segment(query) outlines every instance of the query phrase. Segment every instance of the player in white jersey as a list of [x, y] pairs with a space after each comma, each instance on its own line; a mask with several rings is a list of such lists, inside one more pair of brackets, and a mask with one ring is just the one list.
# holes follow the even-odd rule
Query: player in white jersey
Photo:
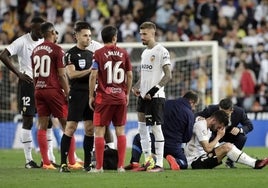
[[[32, 149], [32, 140], [31, 129], [33, 125], [33, 118], [35, 115], [34, 88], [33, 81], [31, 61], [30, 57], [34, 48], [43, 42], [42, 37], [40, 33], [40, 24], [44, 22], [43, 18], [38, 17], [34, 17], [31, 22], [31, 32], [24, 35], [18, 38], [14, 41], [6, 48], [2, 51], [0, 55], [0, 59], [11, 71], [17, 75], [19, 79], [18, 90], [19, 109], [22, 114], [23, 120], [21, 141], [22, 141], [24, 148], [24, 152], [26, 160], [25, 168], [40, 168], [33, 160], [31, 151]], [[13, 65], [10, 57], [17, 54], [19, 63], [19, 70]]]
[[[138, 129], [140, 134], [141, 140], [141, 144], [145, 159], [145, 163], [141, 170], [146, 170], [152, 172], [159, 172], [163, 171], [163, 161], [164, 139], [161, 127], [161, 125], [163, 122], [163, 112], [165, 100], [165, 96], [164, 87], [168, 82], [171, 78], [171, 67], [170, 56], [168, 50], [160, 44], [155, 41], [155, 37], [156, 27], [154, 23], [150, 22], [145, 22], [140, 25], [140, 32], [142, 43], [148, 47], [142, 52], [141, 58], [141, 72], [139, 81], [136, 83], [132, 89], [133, 93], [138, 97], [138, 104], [137, 108], [138, 114]], [[151, 126], [151, 129], [155, 137], [155, 151], [156, 165], [152, 164], [154, 160], [151, 160], [151, 150], [150, 135], [147, 126]]]
[[[260, 169], [264, 167], [268, 164], [268, 158], [260, 160], [255, 159], [249, 156], [234, 145], [228, 142], [219, 144], [219, 140], [223, 137], [225, 133], [225, 129], [229, 123], [229, 117], [226, 112], [222, 110], [218, 110], [209, 117], [205, 119], [205, 118], [198, 116], [194, 125], [193, 130], [192, 138], [187, 144], [185, 148], [185, 154], [187, 159], [188, 165], [192, 167], [192, 169], [211, 169], [221, 164], [222, 164], [222, 159], [226, 156], [232, 160], [237, 162], [251, 167], [255, 169]], [[213, 140], [209, 140], [213, 131], [217, 132], [216, 136]]]

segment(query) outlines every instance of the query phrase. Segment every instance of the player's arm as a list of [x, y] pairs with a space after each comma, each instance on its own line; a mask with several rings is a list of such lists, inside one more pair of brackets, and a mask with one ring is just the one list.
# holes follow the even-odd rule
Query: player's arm
[[66, 72], [65, 68], [58, 68], [58, 72], [59, 80], [61, 86], [64, 91], [66, 96], [70, 95], [69, 94], [69, 88], [67, 79]]
[[135, 96], [140, 96], [140, 89], [139, 91], [140, 87], [140, 78], [132, 88], [132, 91]]
[[89, 75], [91, 71], [91, 68], [89, 69], [84, 70], [80, 71], [78, 71], [76, 70], [74, 65], [72, 64], [70, 64], [66, 66], [67, 76], [68, 74], [69, 79], [79, 78]]
[[20, 72], [13, 64], [10, 57], [10, 53], [7, 49], [3, 49], [5, 50], [0, 53], [0, 60], [5, 64], [8, 69], [12, 71], [15, 75], [17, 75], [19, 79], [23, 80], [30, 83], [32, 82], [32, 80], [29, 76], [25, 74]]
[[163, 69], [164, 75], [158, 84], [149, 90], [146, 95], [149, 95], [148, 96], [148, 97], [146, 96], [146, 98], [151, 98], [152, 97], [157, 93], [160, 88], [164, 86], [171, 80], [172, 76], [170, 64], [167, 64], [162, 67]]
[[200, 141], [200, 143], [202, 146], [204, 150], [204, 151], [208, 152], [207, 153], [212, 151], [219, 142], [220, 139], [224, 136], [225, 132], [225, 128], [223, 128], [225, 127], [221, 128], [217, 130], [217, 134], [216, 136], [213, 140], [209, 142], [209, 140]]
[[133, 75], [132, 71], [127, 71], [127, 94], [126, 92], [127, 98], [127, 106], [129, 102], [129, 95], [131, 90], [132, 84]]
[[98, 71], [97, 69], [93, 69], [91, 72], [89, 79], [89, 105], [92, 110], [94, 110], [94, 100], [95, 102], [94, 93], [95, 88], [97, 77]]

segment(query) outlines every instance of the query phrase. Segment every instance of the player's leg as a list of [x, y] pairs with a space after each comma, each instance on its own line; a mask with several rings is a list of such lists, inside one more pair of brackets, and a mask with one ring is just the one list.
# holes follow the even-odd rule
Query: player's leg
[[93, 148], [94, 142], [94, 128], [92, 120], [86, 120], [88, 121], [84, 121], [84, 127], [85, 133], [83, 142], [84, 156], [84, 168], [86, 171], [90, 171], [92, 166], [91, 165], [91, 160], [92, 156], [91, 156]]
[[18, 102], [19, 110], [22, 114], [22, 126], [21, 139], [23, 146], [25, 158], [26, 161], [25, 168], [39, 168], [39, 167], [34, 161], [32, 155], [32, 136], [31, 129], [33, 125], [33, 118], [35, 115], [35, 111], [34, 88], [33, 84], [31, 82], [30, 84], [24, 81], [20, 80], [19, 79], [18, 88]]
[[53, 149], [53, 136], [52, 125], [53, 127], [52, 123], [51, 118], [50, 116], [47, 129], [47, 136], [48, 152], [48, 156], [51, 163], [56, 167], [58, 167], [57, 163], [56, 165], [56, 160]]
[[127, 106], [125, 105], [113, 105], [113, 116], [112, 120], [115, 126], [115, 131], [117, 138], [117, 142], [118, 158], [118, 162], [117, 166], [118, 172], [124, 172], [124, 164], [126, 153], [126, 143], [125, 126], [126, 122]]
[[38, 119], [38, 127], [39, 127], [37, 135], [39, 147], [40, 147], [40, 151], [42, 159], [43, 164], [42, 168], [45, 168], [51, 164], [48, 155], [48, 151], [47, 134], [47, 130], [49, 118], [48, 116], [39, 116]]
[[145, 109], [146, 101], [139, 97], [137, 101], [137, 106], [138, 124], [138, 131], [140, 135], [140, 137], [141, 147], [144, 155], [145, 161], [150, 155], [151, 157], [151, 148], [150, 135], [148, 126], [146, 126], [145, 111]]
[[[226, 133], [224, 137], [223, 136], [222, 141], [227, 142], [233, 143], [239, 150], [243, 150], [242, 149], [244, 146], [246, 142], [247, 138], [248, 137], [244, 134], [238, 133], [240, 134], [234, 135], [230, 133]], [[233, 161], [229, 158], [227, 158], [226, 162], [226, 166], [230, 168], [236, 168]]]
[[[151, 118], [150, 118], [152, 122], [150, 123], [152, 124], [151, 128], [153, 135], [154, 133], [155, 141], [155, 150], [156, 164], [155, 168], [150, 171], [154, 172], [158, 172], [163, 171], [163, 164], [164, 144], [164, 138], [161, 126], [161, 124], [163, 121], [163, 114], [165, 99], [163, 98], [153, 98], [151, 102], [152, 103], [150, 113], [151, 111]], [[146, 122], [150, 120], [146, 119]]]
[[249, 166], [255, 169], [260, 169], [268, 165], [268, 158], [262, 159], [263, 160], [258, 160], [254, 158], [251, 157], [244, 152], [240, 150], [234, 145], [230, 143], [226, 143], [220, 148], [224, 148], [222, 149], [228, 152], [226, 154], [228, 158], [229, 158], [233, 161]]
[[53, 126], [52, 128], [55, 139], [56, 137], [57, 147], [60, 152], [60, 146], [61, 142], [62, 132], [59, 121], [57, 118], [53, 118], [51, 119], [52, 121]]

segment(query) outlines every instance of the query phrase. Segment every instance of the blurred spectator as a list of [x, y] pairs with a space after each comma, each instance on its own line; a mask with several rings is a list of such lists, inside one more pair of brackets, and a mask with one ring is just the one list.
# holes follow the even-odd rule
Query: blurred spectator
[[170, 16], [173, 15], [174, 11], [172, 7], [172, 1], [168, 0], [164, 0], [166, 1], [164, 2], [163, 6], [159, 7], [156, 11], [155, 24], [156, 22], [157, 26], [162, 28], [165, 29], [167, 28], [167, 26]]
[[137, 23], [133, 21], [133, 17], [131, 13], [128, 13], [123, 16], [123, 23], [119, 26], [119, 30], [121, 33], [121, 35], [123, 39], [123, 41], [125, 37], [129, 35], [133, 35], [135, 37], [137, 33], [138, 29], [138, 27]]
[[46, 9], [47, 19], [45, 19], [49, 22], [54, 23], [56, 22], [57, 10], [54, 4], [54, 1], [52, 0], [47, 0], [46, 3]]
[[227, 0], [227, 3], [225, 3], [220, 7], [219, 12], [219, 16], [222, 17], [226, 17], [230, 20], [232, 20], [236, 13], [237, 9], [235, 6], [234, 1], [235, 0]]

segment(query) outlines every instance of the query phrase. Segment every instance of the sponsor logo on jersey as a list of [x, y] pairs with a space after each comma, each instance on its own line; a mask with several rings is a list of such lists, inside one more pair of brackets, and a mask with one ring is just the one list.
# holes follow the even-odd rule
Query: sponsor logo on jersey
[[149, 70], [153, 69], [153, 66], [148, 64], [142, 64], [141, 67], [142, 70]]

